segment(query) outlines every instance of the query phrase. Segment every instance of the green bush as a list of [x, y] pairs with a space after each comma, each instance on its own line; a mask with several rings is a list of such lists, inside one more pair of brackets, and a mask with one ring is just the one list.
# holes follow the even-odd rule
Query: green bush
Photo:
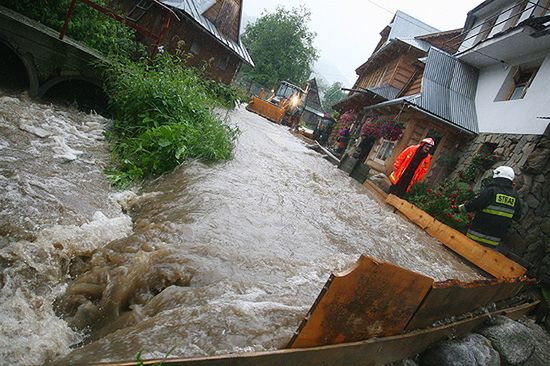
[[113, 143], [113, 165], [107, 174], [114, 184], [122, 186], [132, 181], [159, 175], [172, 169], [188, 158], [195, 158], [205, 161], [214, 161], [231, 157], [237, 130], [226, 125], [210, 111], [224, 103], [214, 97], [207, 87], [211, 82], [206, 83], [199, 72], [192, 68], [184, 67], [178, 57], [162, 54], [157, 57], [151, 66], [144, 61], [135, 63], [127, 61], [115, 62], [107, 66], [106, 81], [106, 90], [109, 96], [114, 119], [110, 137]]
[[[144, 50], [144, 46], [139, 46], [135, 41], [134, 31], [123, 24], [95, 10], [79, 1], [77, 2], [67, 30], [67, 35], [104, 54], [116, 54], [129, 57], [137, 53], [141, 54]], [[67, 12], [69, 0], [1, 0], [0, 4], [16, 11], [28, 17], [36, 20], [57, 31], [61, 31]], [[95, 0], [97, 4], [107, 6], [108, 0]]]
[[426, 183], [418, 183], [413, 186], [406, 197], [406, 199], [438, 220], [447, 225], [465, 233], [470, 223], [470, 218], [468, 214], [457, 209], [459, 205], [473, 198], [475, 194], [468, 183], [456, 180], [446, 181], [440, 185], [434, 190], [428, 187]]

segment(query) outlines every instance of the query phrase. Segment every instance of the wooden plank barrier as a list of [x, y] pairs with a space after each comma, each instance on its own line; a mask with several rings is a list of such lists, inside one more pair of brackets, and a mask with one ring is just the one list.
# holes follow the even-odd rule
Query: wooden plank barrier
[[252, 97], [246, 108], [246, 109], [263, 117], [275, 123], [280, 124], [285, 114], [285, 110], [269, 102], [255, 96]]
[[508, 258], [504, 255], [496, 251], [481, 245], [467, 237], [458, 231], [440, 222], [421, 209], [406, 201], [401, 199], [395, 195], [389, 194], [386, 199], [387, 203], [393, 206], [414, 223], [423, 229], [430, 235], [441, 242], [444, 245], [494, 277], [499, 278], [515, 278], [523, 276], [526, 272], [525, 268]]
[[491, 279], [466, 282], [455, 280], [436, 282], [431, 278], [388, 263], [379, 262], [362, 254], [356, 265], [341, 274], [332, 274], [320, 294], [289, 343], [287, 348], [301, 348], [358, 341], [375, 337], [397, 335], [404, 331], [413, 330], [429, 326], [437, 321], [460, 315], [515, 296], [525, 284], [533, 281], [525, 277], [510, 279]]
[[[254, 352], [182, 359], [174, 358], [145, 360], [139, 363], [143, 365], [190, 366], [277, 366], [286, 365], [317, 366], [322, 365], [339, 366], [360, 365], [371, 366], [384, 365], [410, 357], [423, 351], [435, 342], [460, 336], [476, 329], [488, 319], [497, 315], [504, 315], [512, 319], [517, 319], [533, 310], [539, 304], [535, 303], [524, 304], [511, 308], [484, 314], [449, 324], [433, 328], [419, 330], [402, 335], [371, 339], [365, 341], [317, 347], [293, 349], [287, 349], [264, 352]], [[135, 360], [118, 362], [95, 363], [92, 365], [113, 366], [134, 366], [138, 364]]]
[[[436, 342], [461, 336], [476, 329], [488, 319], [497, 315], [504, 315], [512, 319], [517, 319], [534, 310], [539, 303], [535, 302], [480, 315], [453, 323], [433, 328], [414, 331], [401, 335], [370, 339], [365, 341], [317, 347], [293, 349], [287, 349], [265, 352], [254, 352], [182, 359], [174, 358], [145, 360], [139, 364], [148, 365], [160, 364], [168, 366], [277, 366], [286, 365], [317, 366], [322, 365], [339, 366], [360, 365], [371, 366], [384, 365], [410, 357], [423, 351]], [[138, 364], [135, 360], [112, 363], [97, 363], [93, 365], [112, 366], [134, 366]]]

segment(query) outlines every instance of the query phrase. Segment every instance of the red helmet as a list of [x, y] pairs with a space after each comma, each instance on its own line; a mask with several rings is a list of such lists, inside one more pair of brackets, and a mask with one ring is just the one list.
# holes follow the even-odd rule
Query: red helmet
[[432, 146], [436, 145], [435, 144], [434, 140], [433, 139], [428, 137], [429, 138], [423, 138], [425, 139], [421, 140], [421, 144], [426, 144]]

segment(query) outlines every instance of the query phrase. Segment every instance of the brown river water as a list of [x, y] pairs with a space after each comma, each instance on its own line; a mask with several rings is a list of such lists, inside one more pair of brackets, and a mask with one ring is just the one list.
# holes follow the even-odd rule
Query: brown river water
[[471, 280], [484, 277], [422, 231], [375, 200], [370, 192], [290, 133], [287, 127], [276, 125], [242, 108], [221, 116], [240, 131], [233, 160], [207, 165], [191, 160], [160, 179], [120, 193], [109, 187], [102, 172], [108, 161], [107, 145], [102, 135], [110, 121], [96, 114], [85, 114], [72, 109], [30, 102], [26, 97], [0, 95], [0, 178], [2, 185], [0, 220], [0, 324], [0, 360], [12, 365], [73, 364], [98, 361], [135, 360], [139, 351], [142, 358], [171, 356], [188, 357], [252, 351], [274, 350], [285, 346], [314, 301], [331, 273], [346, 270], [363, 254], [442, 280], [450, 279]]

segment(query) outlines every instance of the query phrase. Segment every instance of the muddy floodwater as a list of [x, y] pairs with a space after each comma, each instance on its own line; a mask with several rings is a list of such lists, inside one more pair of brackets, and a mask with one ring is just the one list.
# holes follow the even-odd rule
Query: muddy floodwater
[[24, 96], [0, 96], [0, 178], [2, 185], [0, 221], [0, 263], [2, 270], [0, 297], [0, 359], [14, 365], [75, 364], [86, 362], [136, 359], [138, 351], [142, 358], [171, 356], [186, 357], [278, 349], [285, 346], [316, 298], [331, 273], [347, 269], [363, 254], [442, 280], [450, 279], [473, 280], [483, 276], [392, 210], [376, 201], [370, 192], [282, 127], [240, 108], [221, 117], [240, 130], [233, 160], [207, 165], [191, 160], [162, 178], [120, 193], [110, 188], [102, 172], [109, 158], [103, 134], [110, 121], [100, 116], [28, 101]]

